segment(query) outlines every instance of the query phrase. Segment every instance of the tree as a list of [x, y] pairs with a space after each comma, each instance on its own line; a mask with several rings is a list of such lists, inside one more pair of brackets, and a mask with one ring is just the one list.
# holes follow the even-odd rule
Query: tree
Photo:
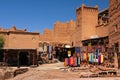
[[0, 35], [0, 49], [4, 47], [4, 37]]

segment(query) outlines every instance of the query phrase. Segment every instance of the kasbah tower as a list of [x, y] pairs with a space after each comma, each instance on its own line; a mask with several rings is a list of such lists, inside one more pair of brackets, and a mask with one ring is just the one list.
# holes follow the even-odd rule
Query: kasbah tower
[[[106, 36], [104, 35], [106, 34], [107, 36], [108, 33], [105, 33], [107, 29], [104, 28], [102, 29], [97, 28], [98, 24], [98, 6], [92, 7], [85, 6], [83, 3], [81, 7], [76, 9], [76, 31], [74, 35], [75, 40], [74, 44], [76, 45], [74, 46], [82, 46], [82, 45], [81, 41], [84, 40], [91, 39], [89, 38], [94, 38], [95, 36], [95, 38], [99, 36], [100, 37]], [[102, 34], [101, 31], [104, 30], [104, 31]]]

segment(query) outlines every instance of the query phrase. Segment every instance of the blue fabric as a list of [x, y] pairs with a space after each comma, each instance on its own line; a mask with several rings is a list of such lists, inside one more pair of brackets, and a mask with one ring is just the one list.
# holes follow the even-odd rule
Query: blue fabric
[[92, 52], [90, 55], [90, 61], [91, 63], [94, 62], [94, 54]]
[[80, 53], [80, 47], [75, 47], [75, 53]]
[[49, 59], [53, 58], [51, 57], [51, 53], [48, 54], [48, 59]]
[[96, 51], [96, 58], [97, 60], [100, 53], [100, 49], [98, 48]]
[[52, 46], [49, 46], [49, 51], [47, 52], [51, 53], [52, 51]]

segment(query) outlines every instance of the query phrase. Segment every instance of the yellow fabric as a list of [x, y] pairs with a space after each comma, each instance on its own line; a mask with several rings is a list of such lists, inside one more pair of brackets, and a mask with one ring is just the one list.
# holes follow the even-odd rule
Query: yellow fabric
[[90, 52], [88, 55], [88, 59], [90, 62]]
[[101, 63], [105, 62], [104, 61], [104, 57], [105, 56], [101, 55]]
[[71, 54], [71, 51], [68, 51], [68, 55], [70, 58]]
[[84, 60], [88, 59], [87, 58], [87, 56], [85, 52], [84, 54]]

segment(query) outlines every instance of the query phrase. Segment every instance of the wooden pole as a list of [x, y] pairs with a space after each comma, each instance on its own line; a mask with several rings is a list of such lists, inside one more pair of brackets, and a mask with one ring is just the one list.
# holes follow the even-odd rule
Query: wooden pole
[[34, 53], [32, 53], [33, 57], [33, 66], [34, 64]]
[[30, 51], [28, 51], [28, 65], [30, 65]]
[[20, 68], [20, 64], [19, 57], [20, 51], [18, 51], [17, 54], [17, 60], [18, 60], [17, 64], [18, 68]]

